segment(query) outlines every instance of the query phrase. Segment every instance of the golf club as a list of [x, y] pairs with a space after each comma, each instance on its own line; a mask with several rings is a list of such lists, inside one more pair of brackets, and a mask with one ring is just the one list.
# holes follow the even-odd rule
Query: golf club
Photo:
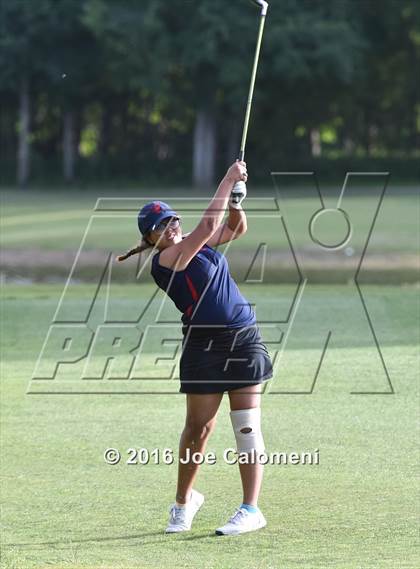
[[261, 45], [264, 28], [266, 13], [267, 15], [268, 3], [263, 0], [252, 0], [252, 2], [261, 8], [259, 29], [253, 65], [246, 109], [239, 155], [238, 159], [241, 161], [244, 160], [246, 143], [249, 121], [255, 83]]
[[[241, 143], [238, 158], [239, 161], [243, 161], [245, 156], [245, 149], [250, 115], [252, 103], [257, 70], [260, 50], [264, 28], [265, 20], [268, 8], [268, 3], [264, 0], [252, 0], [253, 4], [254, 4], [261, 8], [259, 29], [258, 34], [251, 77], [243, 128]], [[246, 194], [246, 187], [245, 182], [241, 181], [236, 183], [232, 191], [234, 201], [236, 193], [239, 201], [241, 195]]]

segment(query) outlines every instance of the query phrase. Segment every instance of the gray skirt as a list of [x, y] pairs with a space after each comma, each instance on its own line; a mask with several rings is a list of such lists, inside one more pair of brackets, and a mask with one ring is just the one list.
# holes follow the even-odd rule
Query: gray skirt
[[241, 328], [183, 326], [183, 332], [182, 353], [180, 361], [180, 392], [200, 394], [219, 393], [260, 384], [273, 376], [272, 364], [267, 349], [262, 340], [258, 325]]

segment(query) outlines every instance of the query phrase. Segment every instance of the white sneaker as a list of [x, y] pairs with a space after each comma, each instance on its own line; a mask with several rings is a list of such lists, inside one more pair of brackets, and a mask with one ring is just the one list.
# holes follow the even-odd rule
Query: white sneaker
[[257, 530], [265, 527], [267, 523], [263, 515], [259, 509], [256, 513], [251, 513], [244, 508], [239, 508], [226, 524], [215, 531], [216, 535], [236, 535]]
[[190, 499], [186, 504], [184, 508], [180, 508], [173, 504], [170, 509], [170, 516], [168, 525], [166, 529], [166, 533], [176, 533], [190, 530], [193, 519], [196, 514], [201, 507], [204, 501], [204, 496], [193, 488]]

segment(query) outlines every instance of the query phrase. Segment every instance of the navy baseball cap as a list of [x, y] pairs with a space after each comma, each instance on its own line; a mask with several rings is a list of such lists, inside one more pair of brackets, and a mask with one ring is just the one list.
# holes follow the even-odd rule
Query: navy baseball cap
[[179, 218], [178, 214], [166, 203], [161, 201], [154, 201], [143, 206], [138, 215], [138, 225], [140, 233], [144, 235], [155, 228], [163, 219], [170, 217]]

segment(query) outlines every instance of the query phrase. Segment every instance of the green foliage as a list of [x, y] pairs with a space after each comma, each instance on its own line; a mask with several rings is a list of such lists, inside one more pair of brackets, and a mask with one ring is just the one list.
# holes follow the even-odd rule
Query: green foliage
[[[0, 124], [8, 143], [5, 160], [12, 162], [16, 143], [17, 96], [23, 79], [29, 83], [33, 113], [31, 144], [34, 164], [45, 162], [40, 168], [47, 178], [49, 165], [59, 158], [62, 113], [72, 108], [77, 119], [77, 144], [82, 141], [78, 172], [90, 172], [95, 176], [144, 176], [151, 180], [162, 170], [176, 172], [175, 180], [185, 182], [189, 177], [192, 133], [198, 109], [211, 106], [218, 128], [218, 161], [224, 169], [228, 146], [239, 137], [240, 122], [243, 115], [257, 31], [258, 10], [245, 1], [136, 0], [3, 0], [0, 9], [0, 93], [7, 113]], [[420, 5], [414, 0], [284, 0], [270, 4], [262, 49], [247, 151], [256, 163], [286, 163], [289, 170], [295, 162], [308, 163], [313, 153], [311, 135], [319, 132], [323, 158], [419, 158], [420, 139], [420, 89], [417, 71], [420, 64]], [[257, 168], [256, 179], [263, 177]], [[96, 144], [91, 144], [93, 131]]]
[[81, 22], [81, 16], [84, 2], [74, 2], [74, 0], [60, 0], [56, 2], [49, 0], [41, 0], [34, 2], [3, 0], [1, 8], [2, 25], [0, 51], [1, 84], [16, 89], [23, 75], [40, 91], [57, 92], [64, 96], [70, 92], [74, 94], [87, 89], [97, 77], [92, 77], [96, 62], [96, 48], [91, 35]]

